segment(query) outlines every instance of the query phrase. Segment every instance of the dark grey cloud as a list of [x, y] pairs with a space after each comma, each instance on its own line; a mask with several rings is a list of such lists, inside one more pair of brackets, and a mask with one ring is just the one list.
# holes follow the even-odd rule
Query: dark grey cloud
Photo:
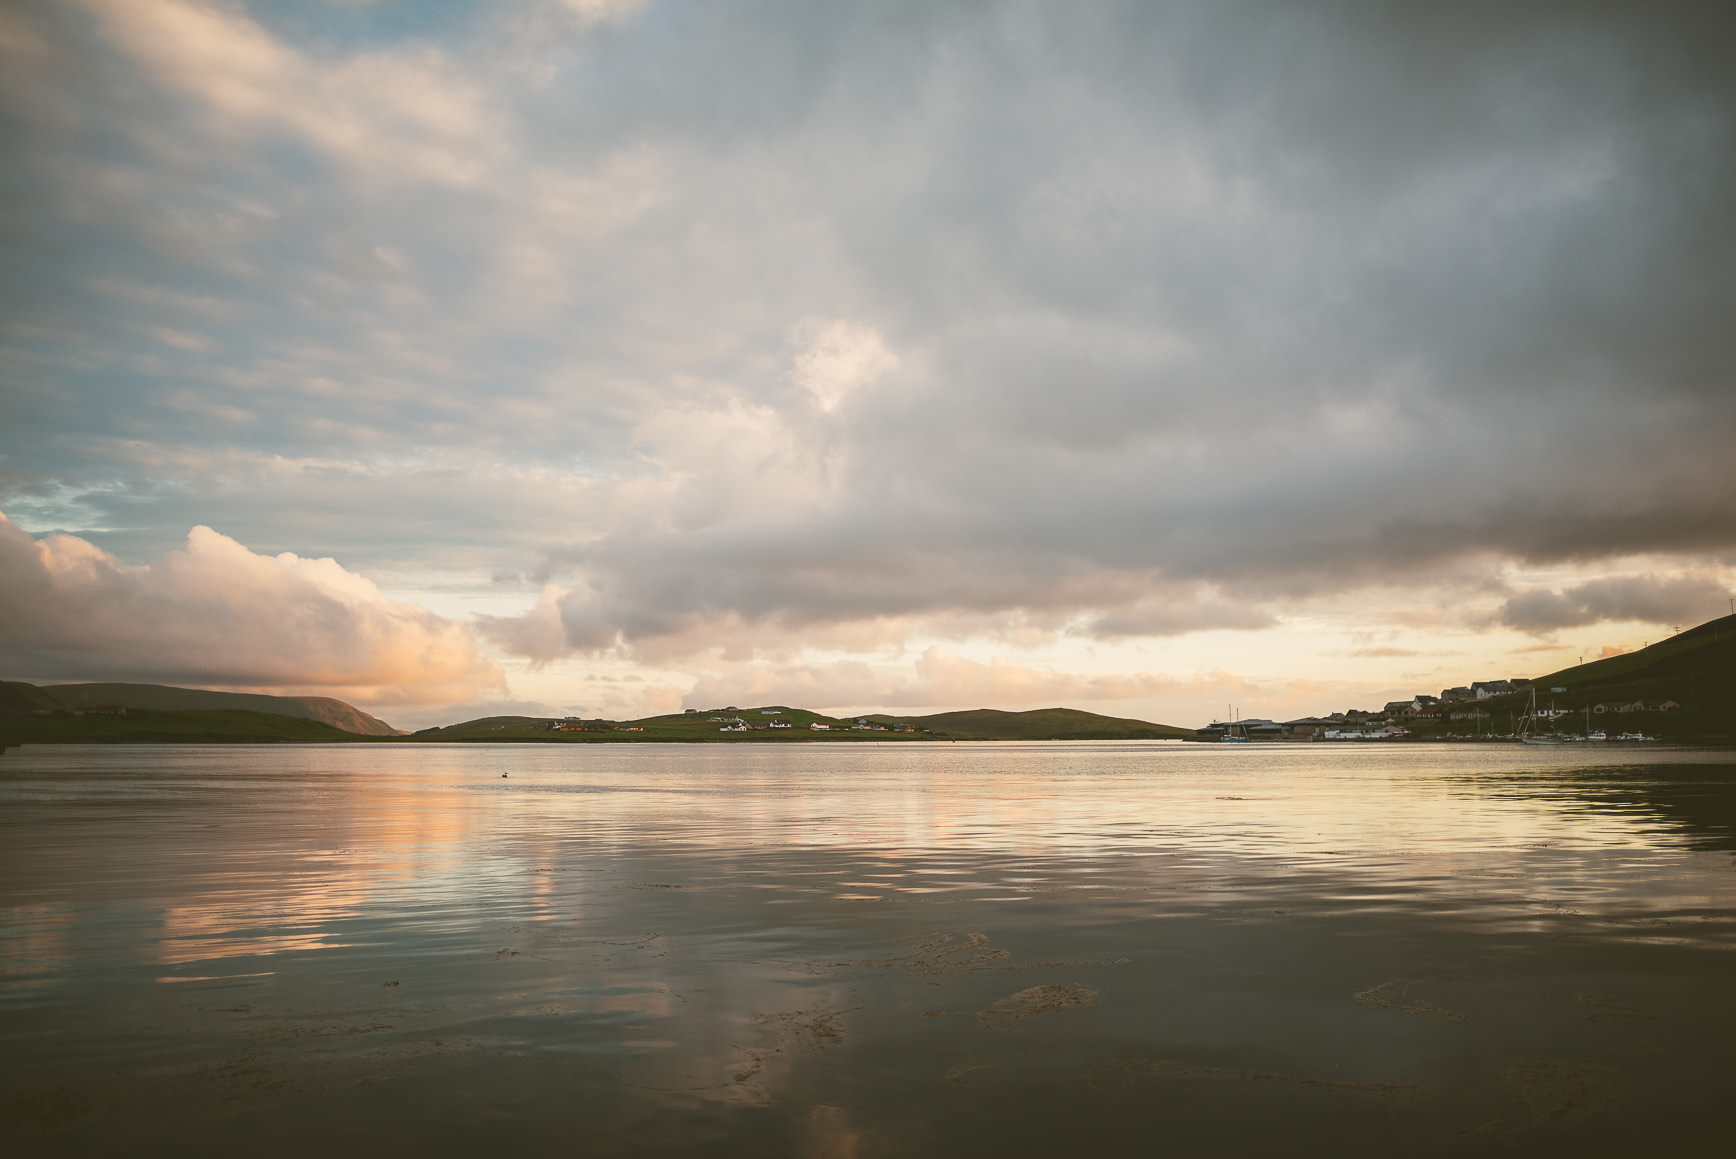
[[1501, 615], [1503, 623], [1523, 631], [1541, 634], [1608, 621], [1636, 621], [1661, 624], [1690, 625], [1704, 621], [1724, 609], [1729, 594], [1722, 584], [1704, 577], [1627, 576], [1594, 580], [1560, 590], [1536, 589], [1513, 597], [1504, 604]]
[[[349, 566], [547, 575], [570, 593], [524, 618], [491, 621], [494, 639], [530, 657], [676, 635], [728, 617], [790, 629], [874, 617], [1013, 616], [1104, 638], [1269, 623], [1281, 601], [1431, 578], [1471, 557], [1555, 564], [1735, 550], [1729, 320], [1736, 312], [1736, 43], [1718, 5], [1674, 4], [652, 4], [618, 22], [587, 25], [532, 2], [422, 21], [119, 1], [6, 15], [0, 122], [15, 177], [7, 212], [0, 507], [33, 525], [74, 528], [115, 551], [158, 552], [202, 522], [260, 548], [341, 553]], [[874, 334], [892, 359], [822, 408], [797, 367], [816, 318]], [[1529, 630], [1679, 607], [1569, 590], [1514, 598], [1506, 620]]]

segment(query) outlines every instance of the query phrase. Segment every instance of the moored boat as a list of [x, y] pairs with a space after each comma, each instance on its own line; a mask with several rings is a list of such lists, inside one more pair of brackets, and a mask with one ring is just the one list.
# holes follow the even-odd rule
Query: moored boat
[[1537, 717], [1536, 692], [1534, 685], [1531, 691], [1529, 706], [1520, 729], [1519, 738], [1523, 744], [1553, 746], [1565, 743], [1563, 738], [1558, 734], [1550, 734], [1546, 735], [1536, 732]]

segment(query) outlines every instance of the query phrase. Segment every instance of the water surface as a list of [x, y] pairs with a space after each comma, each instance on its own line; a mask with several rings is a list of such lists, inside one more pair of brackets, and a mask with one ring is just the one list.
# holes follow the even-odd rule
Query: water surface
[[0, 1143], [8, 1153], [478, 1153], [887, 1155], [1108, 1153], [1615, 1154], [1688, 1152], [1717, 1139], [1736, 1035], [1736, 753], [1684, 750], [1569, 750], [1493, 746], [903, 745], [789, 746], [30, 747], [0, 756]]

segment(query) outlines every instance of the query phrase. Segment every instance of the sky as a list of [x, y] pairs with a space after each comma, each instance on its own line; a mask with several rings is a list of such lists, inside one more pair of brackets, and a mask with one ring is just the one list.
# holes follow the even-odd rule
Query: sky
[[1192, 726], [1227, 714], [1291, 719], [1504, 676], [1542, 674], [1730, 612], [1736, 587], [1736, 31], [1719, 4], [1040, 3], [462, 0], [46, 0], [0, 5], [0, 678], [44, 682], [123, 680], [341, 697], [406, 728], [503, 713], [631, 716], [732, 703], [906, 712], [1063, 706]]

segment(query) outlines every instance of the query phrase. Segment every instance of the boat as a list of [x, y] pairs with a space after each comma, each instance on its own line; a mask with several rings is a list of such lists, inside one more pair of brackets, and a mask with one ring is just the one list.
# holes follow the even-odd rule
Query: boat
[[1556, 746], [1566, 743], [1563, 738], [1556, 734], [1544, 735], [1536, 732], [1537, 713], [1536, 706], [1536, 690], [1534, 684], [1531, 689], [1530, 700], [1527, 712], [1519, 732], [1519, 738], [1524, 744]]
[[[1226, 724], [1224, 736], [1220, 739], [1224, 743], [1249, 743], [1245, 725], [1238, 725], [1235, 709], [1231, 706], [1231, 720]], [[1239, 726], [1242, 730], [1239, 734], [1235, 731]]]
[[1585, 742], [1605, 742], [1609, 739], [1607, 733], [1601, 729], [1592, 730], [1590, 721], [1591, 709], [1589, 703], [1585, 708], [1585, 723], [1586, 733], [1584, 738]]

